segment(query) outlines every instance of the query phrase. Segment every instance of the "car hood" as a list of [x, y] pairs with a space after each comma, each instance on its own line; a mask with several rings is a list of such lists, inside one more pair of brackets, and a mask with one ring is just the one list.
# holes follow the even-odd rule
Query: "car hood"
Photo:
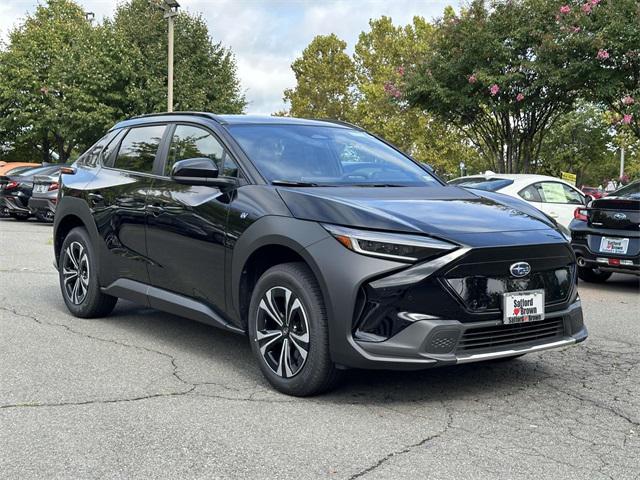
[[541, 212], [523, 201], [497, 193], [480, 191], [470, 191], [456, 186], [436, 186], [432, 187], [348, 187], [277, 188], [289, 209], [296, 218], [356, 227], [413, 233], [424, 233], [451, 239], [470, 234], [482, 234], [502, 232], [523, 232], [555, 229], [552, 221]]

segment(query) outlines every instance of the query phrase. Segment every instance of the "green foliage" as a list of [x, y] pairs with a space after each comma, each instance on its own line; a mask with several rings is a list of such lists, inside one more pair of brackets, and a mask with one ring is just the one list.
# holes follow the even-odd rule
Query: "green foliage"
[[290, 103], [290, 114], [294, 116], [307, 117], [343, 119], [350, 118], [353, 109], [354, 99], [353, 86], [355, 78], [355, 71], [353, 61], [345, 52], [347, 45], [335, 35], [331, 34], [327, 36], [317, 36], [304, 50], [301, 57], [295, 60], [291, 66], [296, 78], [297, 84], [296, 89], [287, 89], [284, 93], [284, 100]]
[[476, 0], [458, 17], [450, 11], [438, 22], [432, 48], [410, 76], [407, 87], [407, 96], [411, 104], [421, 107], [458, 127], [479, 148], [494, 170], [501, 172], [528, 172], [534, 170], [544, 135], [561, 114], [570, 111], [577, 96], [570, 79], [558, 74], [555, 66], [559, 52], [555, 43], [553, 13], [555, 1], [519, 0], [496, 2], [489, 9], [482, 0]]
[[[181, 11], [175, 19], [174, 44], [174, 109], [209, 111], [220, 113], [241, 113], [246, 105], [236, 73], [235, 60], [230, 50], [211, 40], [206, 24], [202, 18]], [[126, 62], [130, 65], [131, 73], [126, 91], [127, 115], [166, 111], [167, 59], [167, 22], [163, 17], [163, 12], [147, 0], [132, 0], [118, 6], [111, 27], [115, 38], [127, 47]]]
[[640, 138], [640, 3], [636, 0], [609, 0], [585, 2], [581, 0], [567, 2], [563, 10], [557, 12], [558, 43], [566, 53], [555, 66], [561, 75], [571, 76], [573, 81], [579, 85], [583, 94], [587, 99], [604, 104], [615, 114], [612, 118], [619, 128], [630, 130], [636, 138]]
[[[114, 20], [93, 26], [87, 21], [80, 6], [71, 0], [49, 0], [10, 33], [8, 45], [0, 54], [0, 143], [10, 159], [12, 151], [39, 152], [43, 161], [51, 161], [51, 151], [56, 151], [61, 161], [66, 161], [74, 151], [82, 151], [101, 136], [114, 122], [133, 115], [166, 110], [167, 23], [161, 12], [144, 0], [135, 0], [119, 5]], [[175, 49], [175, 109], [207, 110], [228, 113], [240, 113], [246, 104], [237, 79], [234, 59], [230, 51], [211, 41], [203, 19], [182, 13], [176, 18]]]
[[416, 17], [410, 25], [403, 27], [394, 26], [390, 18], [383, 17], [370, 22], [370, 30], [361, 33], [352, 58], [346, 53], [346, 43], [334, 35], [316, 37], [292, 65], [297, 81], [296, 87], [285, 91], [284, 100], [290, 102], [289, 114], [295, 116], [338, 119], [355, 123], [390, 141], [419, 160], [430, 164], [441, 173], [451, 173], [456, 172], [460, 161], [472, 164], [477, 161], [476, 151], [456, 131], [417, 108], [412, 108], [402, 101], [400, 91], [395, 85], [402, 82], [406, 68], [419, 60], [428, 48], [433, 27], [422, 18]]

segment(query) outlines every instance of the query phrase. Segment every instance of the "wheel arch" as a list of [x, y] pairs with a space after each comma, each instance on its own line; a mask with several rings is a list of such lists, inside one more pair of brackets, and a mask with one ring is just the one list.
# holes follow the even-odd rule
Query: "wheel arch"
[[98, 236], [97, 228], [87, 205], [82, 199], [78, 198], [63, 197], [57, 207], [54, 222], [54, 233], [53, 237], [55, 261], [58, 266], [60, 251], [64, 240], [68, 234], [73, 228], [82, 227], [86, 229], [93, 242]]
[[321, 226], [314, 222], [304, 221], [288, 217], [263, 217], [264, 219], [255, 223], [241, 236], [234, 247], [231, 268], [231, 299], [232, 305], [242, 328], [246, 328], [247, 315], [253, 289], [257, 281], [264, 272], [275, 265], [292, 262], [301, 262], [309, 267], [320, 287], [325, 303], [329, 302], [326, 285], [322, 277], [319, 265], [306, 249], [309, 245], [325, 238], [329, 235]]

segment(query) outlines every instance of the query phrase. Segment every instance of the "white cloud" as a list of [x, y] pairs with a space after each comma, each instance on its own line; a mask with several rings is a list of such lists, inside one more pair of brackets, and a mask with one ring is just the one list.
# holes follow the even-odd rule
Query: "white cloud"
[[[232, 49], [238, 62], [238, 73], [249, 102], [247, 110], [251, 113], [272, 113], [285, 107], [282, 98], [284, 89], [295, 86], [295, 79], [289, 66], [316, 35], [334, 33], [347, 42], [351, 52], [360, 32], [368, 29], [369, 19], [386, 15], [391, 17], [396, 24], [407, 24], [416, 14], [430, 19], [441, 15], [445, 6], [450, 3], [460, 3], [456, 0], [328, 0], [322, 1], [294, 0], [180, 0], [182, 9], [201, 14], [209, 26], [213, 39]], [[7, 4], [0, 4], [0, 38], [5, 39], [10, 28], [19, 23], [27, 11], [31, 12], [39, 2], [34, 0], [17, 0]], [[98, 19], [112, 14], [115, 7], [114, 2], [105, 0], [78, 0], [85, 10], [94, 12]]]

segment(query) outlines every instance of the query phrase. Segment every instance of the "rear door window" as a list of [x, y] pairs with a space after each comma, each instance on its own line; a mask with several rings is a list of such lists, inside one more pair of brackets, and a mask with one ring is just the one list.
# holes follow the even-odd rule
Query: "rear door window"
[[122, 141], [115, 160], [114, 167], [120, 169], [136, 172], [145, 173], [152, 173], [155, 159], [166, 125], [151, 125], [153, 126], [136, 127], [129, 130]]

